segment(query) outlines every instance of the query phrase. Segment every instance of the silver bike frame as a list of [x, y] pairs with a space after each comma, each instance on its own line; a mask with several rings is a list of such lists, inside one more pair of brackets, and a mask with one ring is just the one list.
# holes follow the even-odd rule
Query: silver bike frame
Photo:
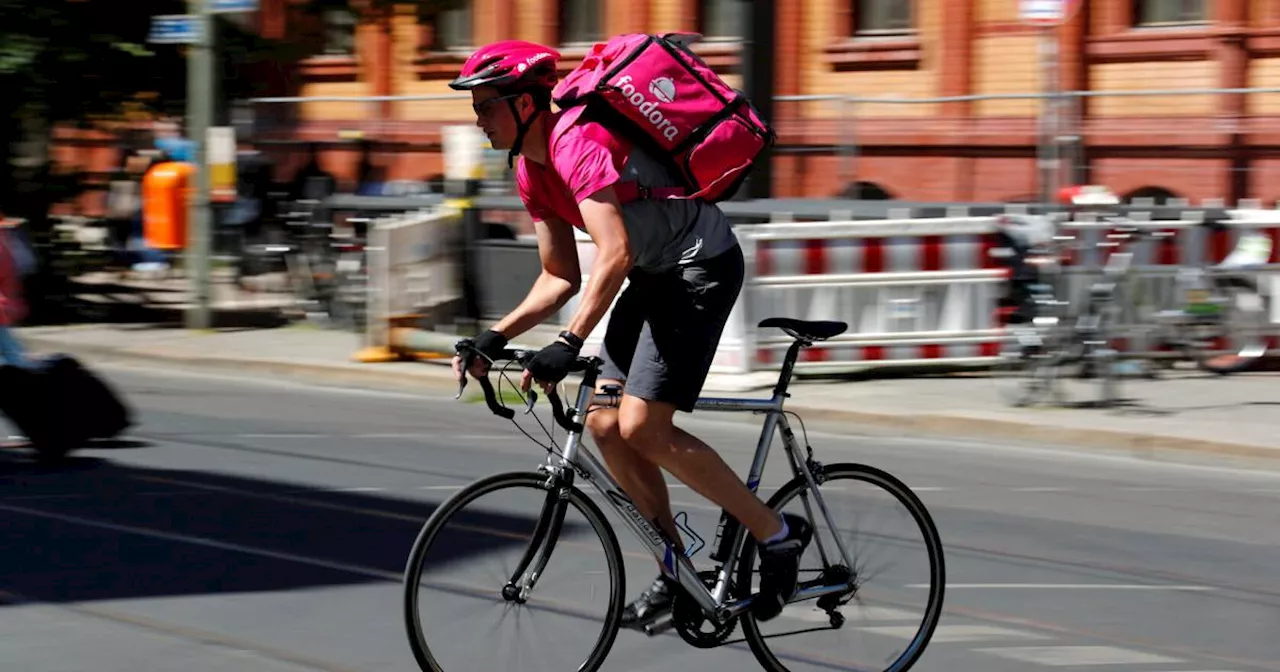
[[[648, 548], [653, 555], [679, 582], [706, 613], [720, 620], [726, 620], [743, 612], [750, 606], [750, 597], [727, 605], [726, 600], [733, 573], [745, 541], [746, 530], [741, 524], [726, 524], [730, 519], [727, 512], [723, 512], [713, 550], [721, 544], [720, 534], [731, 527], [733, 536], [712, 590], [705, 587], [691, 561], [667, 537], [639, 512], [604, 465], [581, 442], [581, 432], [571, 431], [566, 439], [558, 467], [572, 469], [588, 480]], [[780, 429], [793, 471], [805, 477], [821, 515], [831, 530], [837, 529], [783, 411], [786, 391], [800, 343], [796, 343], [789, 351], [778, 383], [770, 399], [704, 397], [697, 400], [694, 409], [708, 411], [765, 413], [766, 417], [746, 483], [752, 493], [758, 490], [775, 429]], [[577, 426], [584, 426], [589, 406], [617, 407], [620, 395], [594, 394], [596, 374], [588, 372], [580, 385], [570, 417]], [[847, 585], [817, 587], [798, 591], [791, 601], [810, 599], [847, 590]], [[848, 553], [838, 535], [833, 534], [837, 548], [847, 567], [853, 566]], [[828, 554], [815, 531], [814, 540], [825, 562]], [[802, 495], [809, 518], [813, 519], [813, 510], [807, 496]]]

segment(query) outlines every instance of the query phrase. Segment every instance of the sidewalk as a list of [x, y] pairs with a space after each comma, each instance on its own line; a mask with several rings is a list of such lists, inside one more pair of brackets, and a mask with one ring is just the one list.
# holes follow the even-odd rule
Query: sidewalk
[[[1000, 400], [994, 381], [981, 373], [845, 382], [796, 380], [787, 406], [809, 421], [831, 421], [910, 434], [924, 434], [1053, 445], [1076, 449], [1118, 450], [1154, 459], [1217, 461], [1234, 459], [1261, 460], [1280, 469], [1280, 374], [1262, 373], [1213, 378], [1194, 371], [1176, 371], [1155, 380], [1124, 380], [1121, 395], [1132, 401], [1117, 409], [1043, 407], [1032, 409], [1010, 408]], [[357, 363], [351, 358], [361, 345], [355, 334], [300, 327], [194, 332], [178, 328], [135, 325], [86, 325], [21, 329], [20, 336], [35, 352], [65, 351], [91, 360], [148, 363], [195, 370], [298, 377], [334, 384], [366, 384], [453, 392], [457, 388], [446, 362]], [[742, 378], [713, 376], [704, 393], [722, 396], [767, 396], [772, 376], [766, 373], [751, 377], [752, 391], [744, 391]], [[1075, 381], [1069, 387], [1074, 401], [1097, 389]]]

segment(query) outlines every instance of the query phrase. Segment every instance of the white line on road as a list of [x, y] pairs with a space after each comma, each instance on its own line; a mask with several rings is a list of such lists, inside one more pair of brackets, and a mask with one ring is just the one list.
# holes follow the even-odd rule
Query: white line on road
[[416, 489], [423, 490], [436, 490], [455, 491], [463, 489], [467, 485], [437, 485], [433, 486], [421, 486]]
[[[1025, 640], [1037, 640], [1050, 639], [1049, 635], [986, 625], [940, 625], [935, 630], [930, 640], [933, 643], [951, 643], [985, 641], [1008, 639]], [[872, 626], [856, 628], [861, 632], [905, 639], [914, 639], [920, 630], [919, 624], [899, 626]]]
[[1042, 493], [1051, 492], [1070, 492], [1074, 490], [1073, 488], [1042, 486], [1035, 486], [1031, 487], [1016, 487], [1009, 489], [1015, 492]]
[[18, 514], [111, 531], [155, 538], [284, 561], [292, 562], [394, 582], [401, 582], [402, 574], [338, 562], [224, 542], [198, 537], [68, 515], [51, 513], [8, 505], [0, 504], [0, 509]]
[[[1050, 584], [1028, 583], [947, 583], [946, 589], [996, 589], [1071, 590], [1114, 590], [1137, 591], [1167, 591], [1210, 592], [1218, 589], [1208, 586], [1184, 585], [1137, 584]], [[917, 584], [906, 584], [907, 588], [930, 589], [933, 584], [915, 583]]]
[[1184, 662], [1181, 660], [1143, 652], [1107, 646], [1056, 646], [1044, 647], [981, 648], [975, 651], [1022, 662], [1050, 666], [1085, 666], [1151, 664], [1171, 664]]
[[332, 438], [328, 435], [312, 433], [243, 433], [234, 435], [233, 438], [250, 439], [317, 439]]

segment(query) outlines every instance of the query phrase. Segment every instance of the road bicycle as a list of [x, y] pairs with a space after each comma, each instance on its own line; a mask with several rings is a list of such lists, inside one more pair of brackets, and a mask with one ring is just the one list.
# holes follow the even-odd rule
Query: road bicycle
[[[647, 551], [680, 583], [670, 618], [645, 626], [643, 633], [654, 637], [673, 628], [690, 645], [704, 649], [745, 644], [764, 669], [778, 671], [813, 669], [908, 670], [922, 655], [942, 614], [945, 574], [942, 543], [928, 510], [907, 485], [883, 470], [855, 463], [825, 464], [816, 461], [801, 419], [804, 449], [788, 424], [784, 403], [799, 350], [842, 333], [847, 324], [772, 318], [760, 322], [759, 328], [779, 327], [793, 338], [770, 399], [700, 397], [697, 410], [765, 414], [764, 424], [745, 484], [759, 493], [774, 432], [780, 432], [792, 475], [766, 502], [772, 509], [807, 516], [815, 534], [801, 562], [799, 588], [780, 616], [758, 623], [750, 610], [757, 582], [756, 542], [732, 516], [722, 510], [710, 558], [715, 568], [698, 570], [692, 557], [702, 545], [683, 510], [676, 517], [683, 534], [693, 538], [685, 549], [645, 517], [581, 440], [589, 409], [618, 407], [622, 393], [616, 385], [595, 393], [601, 360], [596, 357], [579, 358], [573, 371], [583, 373], [574, 405], [566, 410], [554, 388], [546, 394], [555, 419], [568, 433], [561, 450], [546, 444], [547, 460], [537, 471], [502, 473], [469, 484], [438, 506], [422, 528], [411, 550], [404, 576], [404, 611], [411, 648], [422, 670], [597, 670], [609, 655], [618, 633], [627, 590], [622, 549], [601, 505], [622, 519]], [[488, 634], [465, 618], [471, 608], [517, 624], [514, 640]], [[899, 509], [900, 529], [858, 529], [860, 524], [886, 505]], [[513, 420], [517, 411], [502, 404], [487, 375], [478, 379], [492, 413]], [[566, 623], [554, 636], [529, 635], [535, 615]], [[849, 653], [836, 643], [808, 641], [834, 632], [858, 640]], [[496, 361], [526, 363], [537, 351], [507, 350]], [[485, 572], [479, 565], [507, 549], [513, 559]], [[478, 353], [466, 339], [456, 349], [467, 359]], [[853, 507], [849, 518], [837, 518], [832, 510], [843, 503]], [[534, 659], [538, 653], [557, 656], [556, 663], [544, 665]], [[551, 589], [558, 578], [569, 584], [563, 596]], [[604, 557], [597, 565], [585, 565], [592, 549]], [[864, 553], [873, 544], [896, 559]], [[578, 486], [583, 479], [593, 487], [594, 498]], [[524, 402], [527, 415], [537, 399], [533, 393]], [[729, 640], [738, 624], [744, 640]], [[580, 650], [567, 640], [584, 637]], [[452, 571], [476, 576], [451, 578]], [[597, 591], [590, 581], [606, 583]]]

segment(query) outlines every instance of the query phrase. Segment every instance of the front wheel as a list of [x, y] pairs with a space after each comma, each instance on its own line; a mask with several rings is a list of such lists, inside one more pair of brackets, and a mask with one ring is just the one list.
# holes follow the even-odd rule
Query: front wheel
[[[923, 653], [940, 618], [943, 605], [945, 571], [942, 544], [932, 519], [921, 501], [904, 483], [884, 471], [858, 464], [832, 464], [814, 474], [819, 494], [816, 498], [804, 476], [789, 481], [768, 503], [772, 509], [808, 518], [814, 529], [813, 538], [800, 561], [799, 588], [845, 586], [844, 590], [813, 599], [792, 602], [773, 620], [760, 624], [748, 610], [741, 618], [744, 635], [754, 655], [767, 671], [788, 672], [848, 669], [906, 672]], [[755, 543], [745, 545], [738, 569], [738, 585], [758, 590]]]
[[404, 610], [411, 648], [422, 670], [429, 672], [467, 672], [475, 670], [534, 670], [591, 672], [601, 667], [617, 635], [623, 608], [625, 570], [617, 538], [597, 505], [574, 487], [553, 482], [545, 473], [507, 473], [476, 481], [440, 505], [425, 523], [411, 551], [404, 578]]

